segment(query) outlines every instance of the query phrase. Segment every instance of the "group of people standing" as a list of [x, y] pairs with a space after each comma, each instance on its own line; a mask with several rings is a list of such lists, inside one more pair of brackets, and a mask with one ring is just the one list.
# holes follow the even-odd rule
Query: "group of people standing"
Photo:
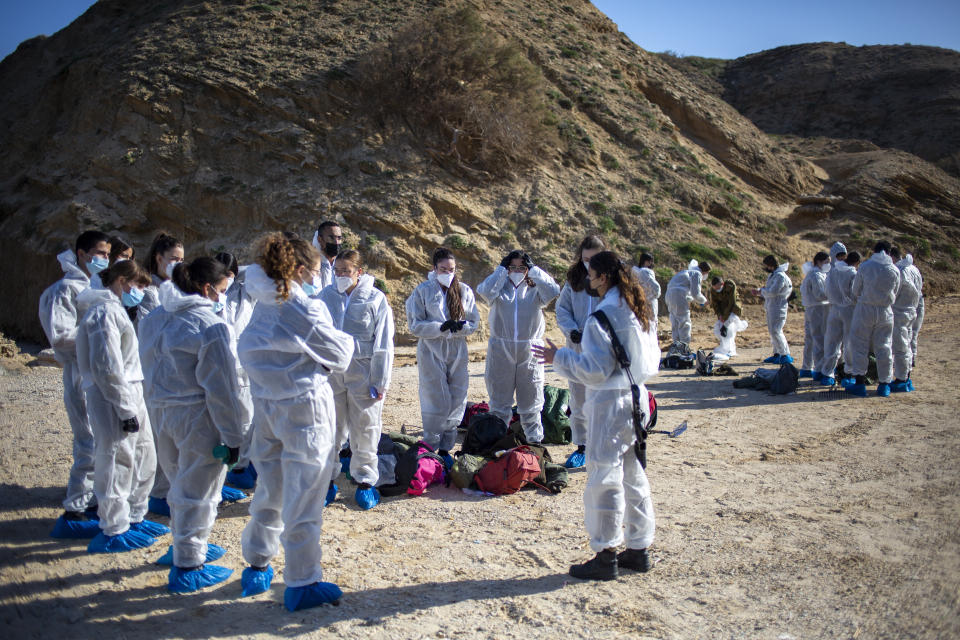
[[[255, 490], [242, 540], [244, 597], [268, 590], [274, 575], [271, 563], [283, 543], [286, 555], [284, 603], [291, 611], [338, 600], [340, 588], [322, 580], [320, 537], [323, 507], [337, 497], [342, 451], [349, 450], [348, 473], [357, 486], [354, 500], [364, 510], [379, 504], [377, 450], [393, 362], [394, 322], [390, 304], [365, 271], [360, 252], [343, 249], [341, 225], [324, 221], [310, 243], [291, 231], [267, 234], [254, 246], [255, 263], [244, 267], [229, 253], [184, 260], [184, 244], [167, 233], [158, 234], [141, 265], [129, 244], [94, 230], [80, 234], [73, 249], [58, 256], [65, 275], [40, 296], [40, 320], [63, 370], [65, 402], [74, 437], [74, 458], [63, 509], [51, 535], [64, 538], [90, 538], [89, 553], [120, 552], [148, 547], [172, 529], [173, 544], [156, 562], [169, 565], [168, 587], [173, 592], [190, 592], [225, 581], [233, 571], [213, 564], [226, 550], [208, 541], [220, 501], [245, 496], [223, 482]], [[592, 312], [604, 307], [623, 343], [636, 350], [632, 372], [638, 384], [657, 371], [656, 314], [636, 275], [594, 236], [584, 239], [563, 289], [523, 251], [511, 251], [476, 290], [490, 306], [486, 380], [491, 412], [509, 423], [515, 400], [526, 442], [540, 443], [545, 361], [553, 361], [574, 389], [575, 449], [567, 466], [588, 466], [587, 527], [599, 556], [570, 570], [579, 577], [616, 577], [617, 561], [608, 551], [627, 540], [621, 566], [647, 570], [654, 515], [646, 475], [628, 451], [634, 437], [629, 418], [630, 391], [602, 329], [591, 324]], [[449, 465], [466, 404], [468, 383], [466, 338], [481, 324], [472, 288], [459, 280], [455, 255], [442, 246], [432, 253], [432, 270], [406, 301], [407, 324], [417, 339], [423, 438]], [[558, 313], [569, 347], [544, 346], [545, 307], [559, 295]], [[147, 511], [170, 516], [170, 527], [146, 519]]]

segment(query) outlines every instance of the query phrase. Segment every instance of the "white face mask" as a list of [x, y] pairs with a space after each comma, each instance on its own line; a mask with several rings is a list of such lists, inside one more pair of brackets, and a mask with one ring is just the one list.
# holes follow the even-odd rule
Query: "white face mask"
[[454, 273], [439, 273], [436, 275], [436, 279], [443, 287], [449, 287], [451, 284], [454, 277]]
[[511, 272], [509, 275], [510, 280], [512, 281], [515, 287], [517, 287], [525, 280], [526, 276], [524, 273]]
[[178, 263], [176, 262], [169, 262], [165, 268], [165, 272], [168, 278], [172, 278], [174, 269]]
[[585, 260], [583, 260], [582, 263], [585, 269], [589, 271], [589, 261]]
[[339, 292], [343, 293], [352, 286], [354, 282], [352, 278], [347, 276], [337, 276], [336, 279], [336, 287]]
[[227, 297], [225, 293], [218, 293], [218, 300], [214, 302], [213, 311], [215, 314], [219, 314], [225, 307], [227, 301]]
[[227, 290], [229, 290], [235, 282], [235, 278], [233, 277], [228, 277], [227, 280]]

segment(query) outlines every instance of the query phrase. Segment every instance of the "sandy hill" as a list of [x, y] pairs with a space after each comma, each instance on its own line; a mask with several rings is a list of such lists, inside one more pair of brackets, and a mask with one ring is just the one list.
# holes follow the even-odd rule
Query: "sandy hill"
[[[692, 257], [706, 258], [740, 280], [760, 281], [759, 256], [772, 251], [798, 265], [836, 234], [864, 249], [876, 235], [898, 234], [911, 251], [926, 247], [924, 258], [944, 261], [956, 230], [957, 180], [940, 171], [929, 184], [894, 186], [880, 196], [860, 188], [848, 194], [848, 210], [835, 220], [797, 220], [792, 214], [797, 196], [842, 187], [836, 176], [808, 159], [799, 144], [768, 136], [715, 94], [632, 42], [589, 2], [533, 0], [363, 2], [358, 0], [311, 2], [226, 0], [153, 3], [101, 0], [61, 33], [25, 42], [0, 65], [0, 267], [19, 276], [1, 281], [0, 330], [37, 338], [36, 302], [42, 289], [60, 274], [52, 255], [84, 228], [97, 227], [121, 234], [136, 243], [141, 256], [155, 230], [164, 228], [185, 240], [188, 257], [224, 248], [242, 252], [263, 231], [288, 228], [308, 235], [320, 218], [336, 218], [350, 230], [349, 242], [363, 250], [374, 274], [382, 278], [396, 309], [425, 273], [432, 248], [443, 243], [459, 253], [466, 282], [476, 284], [509, 249], [522, 246], [559, 279], [584, 233], [600, 232], [624, 255], [651, 249], [663, 268], [677, 268]], [[928, 278], [934, 287], [954, 287], [955, 276], [939, 269]], [[867, 161], [856, 159], [847, 175], [873, 179]], [[910, 233], [893, 224], [907, 219]]]

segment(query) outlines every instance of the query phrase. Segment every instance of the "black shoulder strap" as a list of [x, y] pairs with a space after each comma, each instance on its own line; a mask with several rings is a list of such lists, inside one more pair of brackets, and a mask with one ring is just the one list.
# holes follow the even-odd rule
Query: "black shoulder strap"
[[613, 350], [618, 363], [624, 370], [630, 383], [632, 399], [632, 413], [634, 428], [637, 440], [634, 446], [634, 451], [643, 468], [646, 469], [646, 446], [647, 432], [643, 418], [643, 413], [640, 407], [640, 389], [633, 377], [630, 367], [631, 363], [629, 355], [615, 332], [609, 319], [603, 311], [599, 309], [592, 314], [603, 330], [607, 332], [610, 337]]

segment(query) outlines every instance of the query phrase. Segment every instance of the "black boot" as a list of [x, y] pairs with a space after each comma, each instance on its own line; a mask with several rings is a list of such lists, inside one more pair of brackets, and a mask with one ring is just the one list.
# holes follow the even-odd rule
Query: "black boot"
[[618, 578], [617, 556], [614, 549], [606, 549], [596, 554], [594, 558], [582, 564], [574, 565], [571, 566], [569, 572], [572, 577], [584, 580], [614, 580]]
[[616, 555], [618, 567], [632, 570], [643, 573], [647, 572], [651, 569], [652, 565], [647, 549], [628, 549]]

